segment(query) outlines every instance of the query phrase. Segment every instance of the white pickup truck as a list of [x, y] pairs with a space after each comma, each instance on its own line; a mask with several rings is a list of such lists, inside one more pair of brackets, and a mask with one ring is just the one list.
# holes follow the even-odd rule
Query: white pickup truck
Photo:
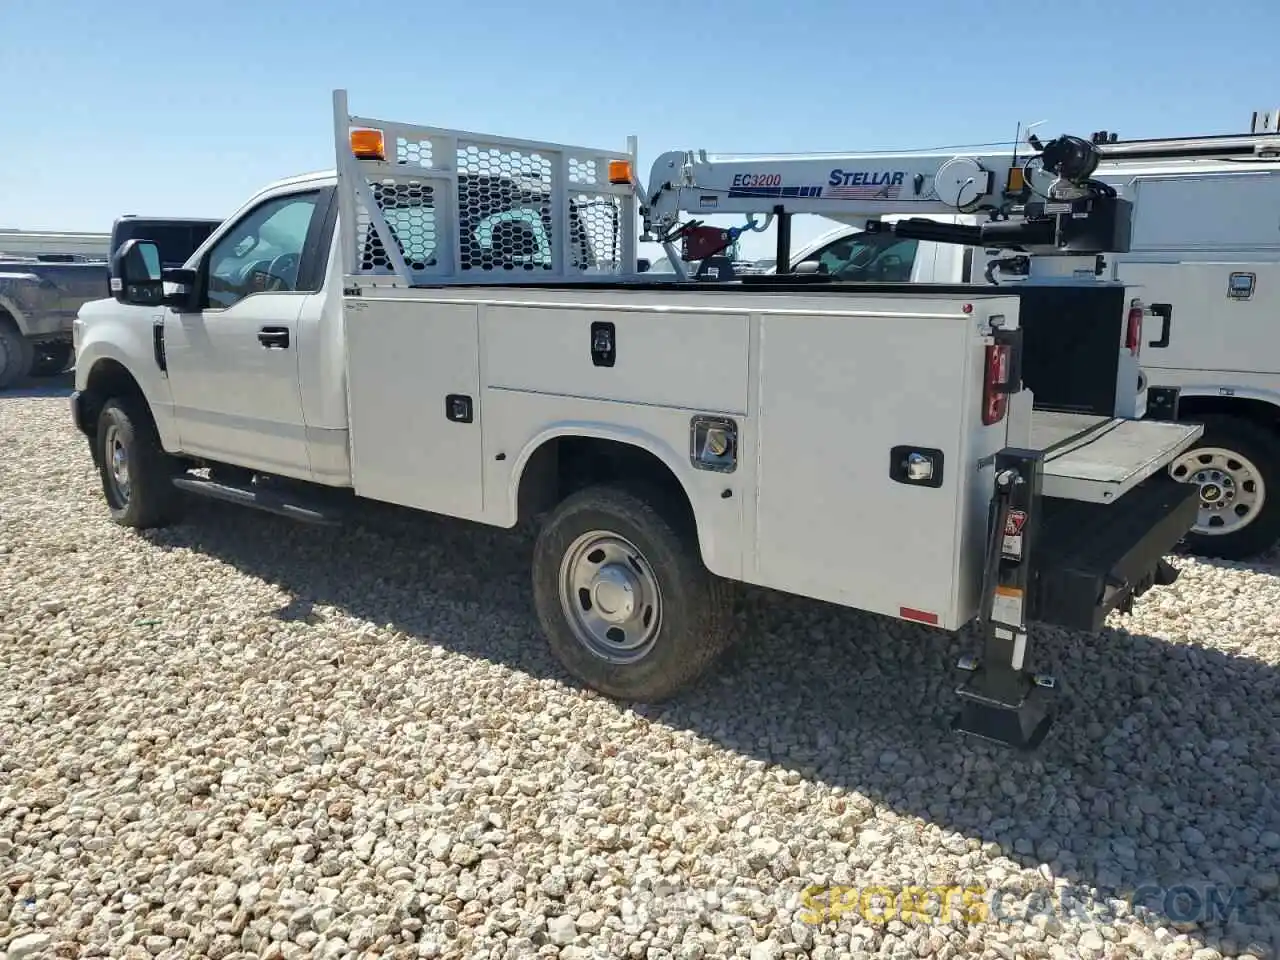
[[[309, 521], [338, 522], [365, 499], [511, 528], [526, 517], [542, 517], [532, 572], [538, 618], [555, 653], [573, 677], [611, 696], [648, 702], [671, 696], [701, 675], [731, 640], [730, 585], [752, 583], [954, 631], [981, 618], [985, 653], [969, 661], [957, 729], [1003, 742], [1033, 746], [1049, 727], [1051, 678], [1033, 672], [1026, 625], [1033, 620], [1091, 629], [1174, 573], [1162, 559], [1195, 522], [1195, 491], [1168, 478], [1167, 465], [1198, 438], [1200, 426], [1135, 419], [1137, 379], [1124, 331], [1146, 309], [1123, 284], [1002, 288], [889, 285], [870, 291], [838, 283], [766, 278], [722, 287], [648, 280], [634, 270], [637, 192], [633, 155], [352, 117], [341, 90], [335, 94], [336, 170], [270, 184], [226, 220], [181, 269], [160, 273], [153, 245], [133, 240], [115, 254], [115, 297], [83, 306], [76, 323], [75, 422], [89, 440], [112, 518], [132, 528], [175, 523], [186, 495], [204, 495]], [[1064, 296], [1108, 331], [1101, 363], [1126, 362], [1110, 412], [1099, 415], [1038, 411], [1024, 378]]]

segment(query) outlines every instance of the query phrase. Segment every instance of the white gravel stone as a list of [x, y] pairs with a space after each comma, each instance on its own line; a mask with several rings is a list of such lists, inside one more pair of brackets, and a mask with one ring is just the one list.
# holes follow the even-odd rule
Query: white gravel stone
[[44, 951], [48, 949], [52, 941], [51, 935], [44, 933], [29, 933], [16, 937], [10, 941], [6, 955], [9, 960], [23, 960], [42, 956]]
[[564, 946], [572, 943], [579, 933], [574, 919], [566, 915], [561, 915], [551, 918], [547, 923], [547, 931], [551, 942], [559, 946]]
[[[450, 521], [379, 514], [348, 530], [317, 529], [213, 504], [196, 504], [187, 523], [142, 535], [110, 524], [83, 440], [72, 431], [64, 397], [0, 396], [0, 956], [22, 957], [517, 957], [787, 960], [865, 957], [1276, 957], [1273, 932], [1280, 930], [1280, 559], [1237, 565], [1173, 557], [1183, 576], [1095, 635], [1036, 628], [1036, 658], [1059, 677], [1069, 704], [1042, 750], [1027, 757], [950, 737], [954, 661], [973, 642], [792, 598], [747, 591], [742, 644], [699, 689], [662, 707], [625, 706], [568, 685], [538, 636], [528, 597], [527, 538]], [[957, 890], [949, 907], [924, 904], [928, 925], [894, 914], [887, 924], [858, 910], [862, 891], [944, 886]], [[1170, 916], [1176, 885], [1246, 904], [1242, 915]], [[1005, 922], [966, 920], [959, 890], [998, 887]], [[807, 922], [809, 885], [850, 887], [835, 919]]]

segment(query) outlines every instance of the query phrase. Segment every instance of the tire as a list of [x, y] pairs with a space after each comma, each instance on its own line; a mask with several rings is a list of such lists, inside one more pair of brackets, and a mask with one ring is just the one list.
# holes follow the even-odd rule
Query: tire
[[38, 345], [34, 352], [34, 356], [29, 369], [29, 376], [36, 378], [55, 377], [67, 370], [73, 357], [72, 344], [60, 341]]
[[[101, 411], [94, 440], [96, 457], [104, 493], [112, 520], [120, 525], [140, 529], [163, 527], [175, 522], [181, 515], [181, 493], [171, 482], [179, 471], [178, 462], [163, 451], [153, 420], [144, 402], [130, 397], [108, 399]], [[117, 471], [119, 464], [117, 452], [122, 453], [126, 470], [123, 485]]]
[[24, 337], [14, 321], [5, 313], [0, 312], [0, 389], [7, 389], [27, 377], [31, 367], [34, 354], [34, 348], [31, 342]]
[[1248, 559], [1267, 552], [1280, 538], [1280, 432], [1252, 421], [1227, 415], [1208, 415], [1187, 421], [1204, 423], [1206, 429], [1197, 444], [1170, 465], [1170, 474], [1180, 481], [1201, 483], [1201, 512], [1195, 528], [1185, 539], [1185, 549], [1194, 555], [1233, 560]]
[[[574, 678], [608, 697], [653, 704], [667, 699], [695, 683], [731, 642], [733, 584], [710, 573], [701, 562], [695, 533], [677, 519], [678, 514], [656, 494], [595, 485], [570, 495], [551, 512], [536, 541], [532, 569], [534, 597], [538, 618], [554, 655]], [[626, 610], [619, 602], [630, 596], [633, 614], [624, 631], [627, 641], [646, 641], [629, 653], [600, 635], [610, 626], [597, 612]], [[562, 564], [572, 571], [576, 555], [579, 571], [595, 571], [585, 591], [562, 590]], [[596, 635], [582, 626], [595, 613]], [[589, 612], [583, 610], [582, 593], [594, 599]], [[605, 539], [590, 540], [595, 532], [607, 535]]]

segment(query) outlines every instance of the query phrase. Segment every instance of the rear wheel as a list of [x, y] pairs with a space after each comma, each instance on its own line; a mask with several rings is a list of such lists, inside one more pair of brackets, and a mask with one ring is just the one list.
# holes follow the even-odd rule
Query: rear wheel
[[162, 449], [154, 423], [144, 403], [129, 397], [108, 399], [100, 414], [96, 434], [96, 458], [110, 515], [116, 523], [139, 529], [166, 526], [179, 518], [181, 504], [180, 493], [172, 481], [179, 469], [176, 461]]
[[712, 575], [701, 562], [695, 533], [677, 510], [658, 494], [638, 493], [611, 486], [595, 486], [570, 495], [551, 512], [536, 541], [533, 569], [534, 597], [540, 623], [558, 660], [577, 680], [606, 695], [630, 701], [656, 702], [669, 698], [695, 682], [731, 641], [732, 596], [730, 583]]
[[1197, 555], [1227, 559], [1245, 559], [1264, 553], [1280, 539], [1280, 434], [1251, 421], [1229, 416], [1211, 415], [1200, 418], [1206, 428], [1198, 444], [1175, 460], [1168, 469], [1174, 478], [1200, 487], [1200, 507], [1196, 525], [1186, 539], [1187, 550]]

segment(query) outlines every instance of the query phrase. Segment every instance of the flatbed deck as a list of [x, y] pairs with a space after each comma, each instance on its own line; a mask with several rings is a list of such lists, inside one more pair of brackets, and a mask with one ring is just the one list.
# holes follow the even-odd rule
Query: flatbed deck
[[1044, 496], [1107, 504], [1118, 499], [1165, 466], [1171, 458], [1192, 445], [1203, 431], [1201, 424], [1134, 420], [1065, 412], [1035, 411], [1032, 416], [1031, 439], [1033, 448], [1047, 451], [1042, 491]]

